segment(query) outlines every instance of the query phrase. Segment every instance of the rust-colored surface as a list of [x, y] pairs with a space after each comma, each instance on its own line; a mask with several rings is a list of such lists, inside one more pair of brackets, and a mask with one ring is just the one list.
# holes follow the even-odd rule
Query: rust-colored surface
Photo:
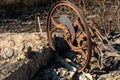
[[[73, 4], [67, 1], [62, 1], [60, 2], [59, 2], [55, 4], [52, 6], [48, 15], [47, 24], [47, 33], [50, 46], [52, 49], [57, 51], [54, 46], [54, 44], [52, 40], [52, 35], [55, 30], [59, 29], [63, 30], [64, 39], [70, 47], [73, 52], [78, 53], [83, 56], [82, 57], [81, 59], [84, 59], [81, 64], [81, 65], [78, 69], [78, 71], [79, 73], [84, 70], [89, 62], [91, 53], [91, 38], [88, 26], [86, 21], [84, 17], [78, 8]], [[64, 8], [65, 6], [65, 10], [67, 7], [70, 12], [71, 10], [75, 12], [71, 14], [74, 14], [74, 16], [68, 14], [68, 16], [66, 11], [66, 16], [66, 18], [67, 16], [69, 20], [70, 18], [71, 22], [73, 23], [70, 23], [75, 25], [73, 25], [74, 31], [73, 30], [73, 29], [68, 27], [67, 24], [68, 26], [67, 22], [64, 24], [62, 24], [55, 21], [58, 21], [54, 19], [56, 19], [56, 16], [54, 16], [56, 10], [57, 10], [58, 8], [59, 12], [63, 12], [65, 11]], [[76, 17], [77, 18], [73, 20], [73, 19], [71, 20], [71, 16], [72, 17]], [[75, 36], [75, 39], [74, 38], [74, 37], [72, 39], [72, 36], [74, 36]], [[59, 14], [57, 18], [59, 18], [60, 15]], [[75, 34], [72, 34], [72, 32], [75, 32]], [[74, 43], [74, 41], [75, 41], [78, 43]], [[64, 18], [63, 21], [65, 21]], [[61, 10], [60, 8], [61, 6]]]
[[[60, 30], [64, 31], [63, 32], [63, 38], [66, 42], [70, 48], [70, 50], [77, 54], [79, 54], [82, 56], [78, 59], [82, 61], [76, 63], [81, 64], [78, 69], [78, 73], [82, 72], [87, 66], [88, 65], [92, 54], [90, 53], [97, 53], [98, 57], [98, 65], [101, 70], [103, 67], [102, 61], [101, 59], [103, 56], [101, 46], [102, 44], [105, 48], [105, 49], [110, 51], [120, 53], [120, 52], [114, 49], [110, 44], [109, 40], [105, 37], [103, 37], [97, 28], [93, 20], [93, 19], [90, 18], [86, 19], [85, 18], [82, 13], [74, 4], [67, 1], [60, 1], [62, 2], [58, 2], [52, 6], [48, 14], [47, 23], [47, 34], [50, 46], [53, 50], [59, 53], [60, 53], [60, 49], [59, 51], [60, 46], [57, 48], [53, 38], [56, 38], [56, 34], [54, 37], [53, 34], [61, 31]], [[61, 43], [60, 41], [59, 43]]]

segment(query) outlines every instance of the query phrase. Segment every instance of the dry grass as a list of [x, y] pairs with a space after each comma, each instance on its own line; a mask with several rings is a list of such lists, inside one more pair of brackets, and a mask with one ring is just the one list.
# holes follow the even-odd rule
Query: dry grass
[[[1, 1], [5, 4], [9, 4], [22, 3], [28, 5], [29, 3], [29, 5], [37, 3], [44, 3], [48, 1], [49, 0], [3, 0]], [[51, 0], [51, 1], [52, 1], [53, 0]]]

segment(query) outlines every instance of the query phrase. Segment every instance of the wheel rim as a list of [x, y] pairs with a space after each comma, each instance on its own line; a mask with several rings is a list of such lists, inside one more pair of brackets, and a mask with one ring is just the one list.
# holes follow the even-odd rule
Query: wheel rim
[[[91, 39], [90, 34], [87, 23], [85, 20], [84, 16], [83, 16], [78, 8], [73, 4], [67, 1], [60, 1], [62, 2], [58, 2], [52, 6], [48, 14], [47, 23], [47, 30], [48, 40], [51, 48], [55, 51], [56, 51], [54, 44], [52, 40], [52, 34], [56, 29], [60, 29], [63, 30], [64, 36], [65, 36], [64, 38], [65, 40], [68, 44], [73, 52], [78, 53], [82, 55], [83, 58], [84, 56], [84, 63], [81, 62], [82, 66], [79, 67], [78, 70], [79, 73], [84, 70], [89, 62], [91, 53]], [[74, 27], [74, 29], [77, 28], [77, 30], [75, 32], [75, 38], [73, 42], [71, 41], [71, 37], [72, 33], [71, 35], [70, 32], [66, 26], [59, 23], [60, 24], [56, 23], [57, 21], [57, 19], [55, 23], [55, 21], [53, 15], [56, 9], [60, 7], [63, 6], [67, 6], [65, 7], [72, 9], [69, 11], [73, 10], [73, 15], [75, 12], [76, 18], [75, 16], [75, 20], [72, 21], [71, 19], [71, 21]], [[50, 27], [53, 25], [54, 25], [54, 27]], [[69, 17], [69, 15], [66, 16]], [[61, 8], [60, 10], [62, 10]], [[63, 10], [62, 12], [64, 12]], [[74, 43], [75, 42], [77, 43]]]

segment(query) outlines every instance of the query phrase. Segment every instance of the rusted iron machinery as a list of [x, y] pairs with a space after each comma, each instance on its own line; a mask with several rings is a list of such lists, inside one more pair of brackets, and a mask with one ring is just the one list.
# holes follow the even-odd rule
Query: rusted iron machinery
[[[102, 52], [99, 46], [100, 45], [99, 42], [102, 42], [105, 47], [106, 45], [106, 49], [107, 49], [111, 50], [116, 51], [113, 47], [110, 46], [108, 40], [102, 36], [96, 27], [93, 20], [89, 19], [87, 20], [83, 15], [81, 11], [73, 4], [67, 1], [62, 1], [55, 3], [51, 8], [48, 14], [47, 23], [47, 33], [50, 47], [55, 51], [61, 54], [62, 54], [62, 50], [64, 52], [65, 50], [66, 49], [68, 49], [76, 54], [80, 54], [82, 56], [80, 57], [79, 58], [79, 62], [74, 61], [79, 64], [81, 65], [78, 68], [78, 73], [79, 73], [84, 70], [89, 63], [92, 53], [97, 53], [99, 55], [98, 62], [101, 68], [101, 54]], [[69, 48], [67, 48], [66, 47], [64, 44], [63, 46], [63, 42], [59, 42], [58, 40], [59, 46], [60, 47], [56, 46], [55, 39], [55, 38], [59, 38], [57, 37], [63, 37], [61, 38], [65, 40], [64, 41]], [[66, 48], [64, 49], [60, 49], [62, 48]]]

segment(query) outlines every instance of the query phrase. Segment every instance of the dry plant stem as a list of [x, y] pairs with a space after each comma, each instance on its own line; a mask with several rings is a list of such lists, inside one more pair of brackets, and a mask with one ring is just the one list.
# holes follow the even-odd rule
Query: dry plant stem
[[41, 26], [40, 17], [39, 16], [37, 17], [38, 21], [39, 29], [41, 34], [42, 34], [42, 30]]

